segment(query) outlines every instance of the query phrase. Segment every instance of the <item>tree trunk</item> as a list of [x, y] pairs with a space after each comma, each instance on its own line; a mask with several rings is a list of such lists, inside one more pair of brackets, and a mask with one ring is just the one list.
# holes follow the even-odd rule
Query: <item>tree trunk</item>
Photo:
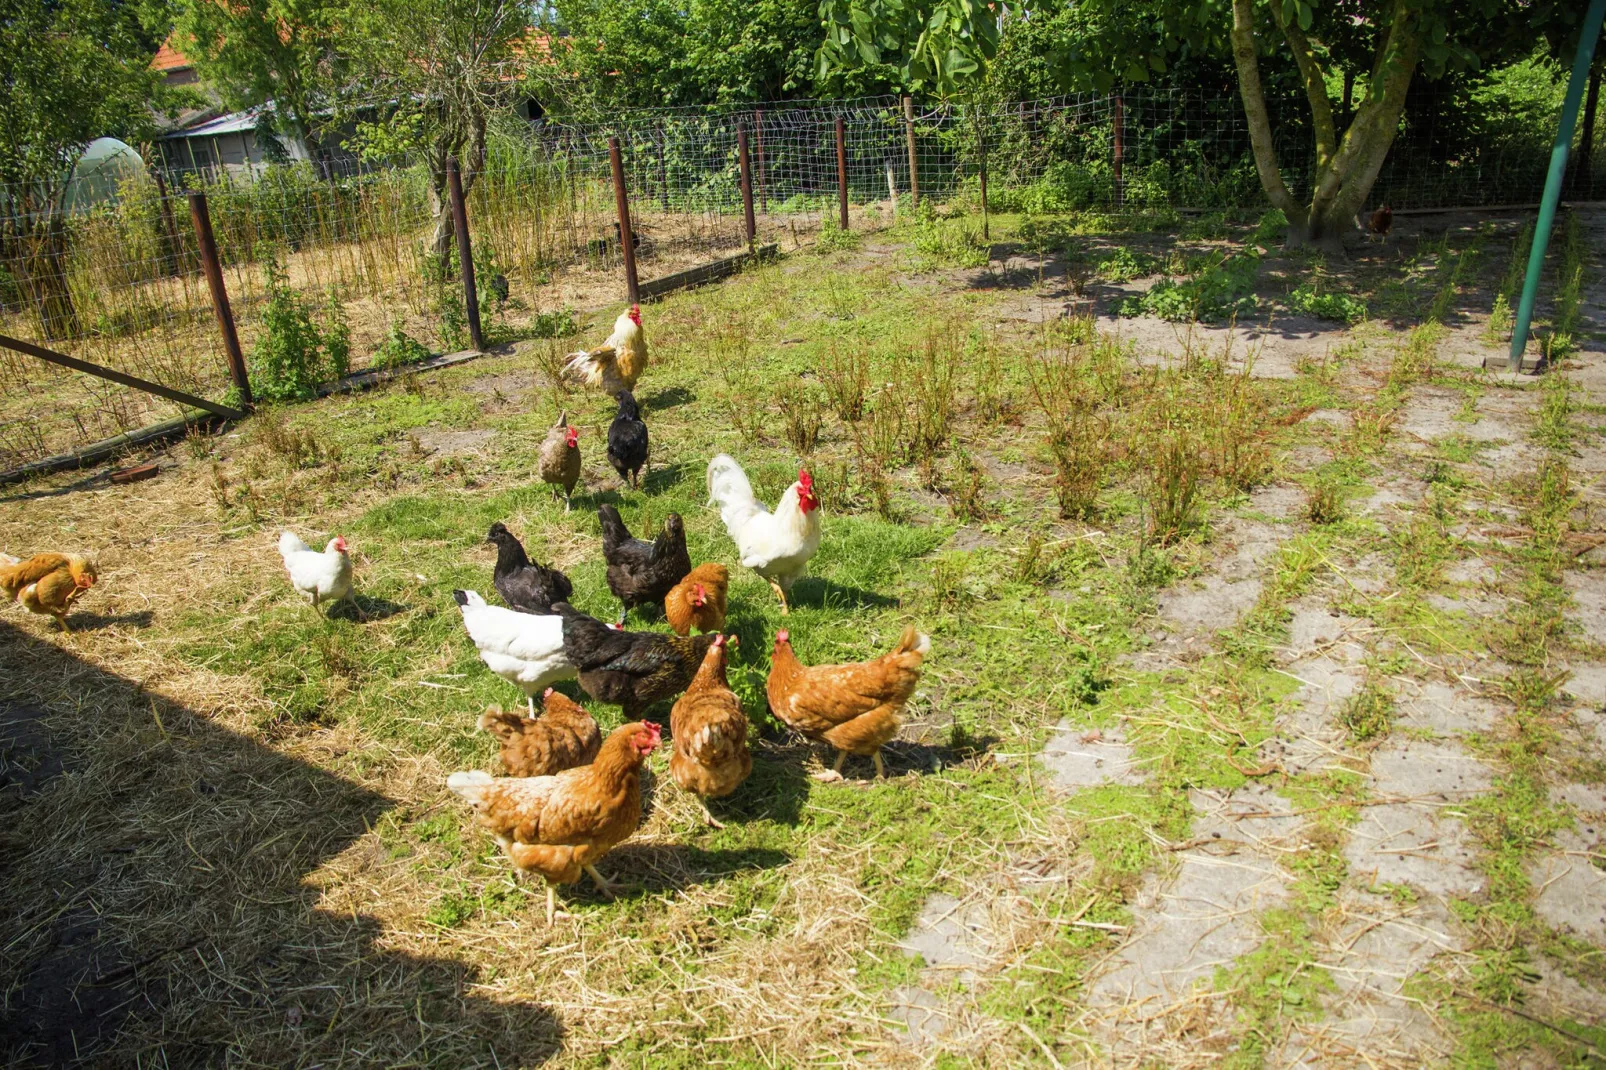
[[21, 287], [38, 317], [44, 338], [49, 342], [80, 337], [81, 329], [69, 288], [67, 271], [68, 249], [65, 223], [60, 215], [52, 213], [47, 219], [26, 224], [20, 243], [23, 253], [20, 263]]
[[1571, 195], [1576, 198], [1590, 199], [1592, 194], [1592, 160], [1601, 77], [1601, 68], [1597, 63], [1591, 70], [1585, 102], [1579, 149], [1576, 159], [1571, 186]]
[[1405, 96], [1415, 69], [1420, 41], [1414, 0], [1396, 0], [1378, 50], [1366, 97], [1341, 138], [1337, 135], [1318, 55], [1295, 23], [1282, 18], [1279, 8], [1273, 12], [1299, 68], [1314, 121], [1318, 165], [1308, 203], [1298, 203], [1283, 181], [1272, 138], [1270, 121], [1263, 95], [1256, 53], [1253, 0], [1233, 0], [1232, 46], [1257, 170], [1268, 198], [1289, 220], [1287, 248], [1309, 246], [1342, 256], [1343, 239], [1369, 195], [1393, 141], [1404, 108]]

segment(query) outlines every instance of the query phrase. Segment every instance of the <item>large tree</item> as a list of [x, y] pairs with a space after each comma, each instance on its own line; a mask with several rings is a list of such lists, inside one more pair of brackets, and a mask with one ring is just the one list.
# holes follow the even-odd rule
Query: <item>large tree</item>
[[107, 135], [138, 142], [150, 134], [153, 122], [152, 104], [161, 96], [159, 77], [149, 70], [150, 53], [135, 8], [103, 0], [0, 0], [0, 257], [17, 265], [18, 281], [48, 340], [77, 336], [79, 325], [67, 284], [67, 240], [63, 200], [75, 165], [90, 141]]
[[[1054, 54], [1048, 65], [1063, 85], [1138, 82], [1167, 70], [1178, 54], [1230, 54], [1265, 196], [1290, 219], [1289, 243], [1336, 249], [1367, 197], [1398, 131], [1412, 80], [1420, 73], [1433, 77], [1510, 57], [1543, 37], [1560, 46], [1581, 15], [1580, 6], [1549, 0], [1080, 0], [1075, 17], [1087, 33], [1049, 42]], [[820, 54], [822, 68], [899, 61], [917, 84], [940, 93], [995, 57], [1002, 19], [1036, 14], [1034, 0], [820, 0], [827, 35]], [[1304, 93], [1312, 137], [1314, 166], [1303, 188], [1285, 174], [1289, 162], [1277, 156], [1262, 67], [1267, 62], [1292, 64]]]
[[263, 112], [263, 130], [298, 138], [316, 153], [323, 93], [334, 77], [337, 8], [332, 0], [178, 0], [174, 20], [174, 42], [194, 64], [204, 81], [234, 110], [273, 104]]
[[536, 93], [552, 107], [577, 115], [601, 115], [621, 107], [673, 106], [785, 99], [809, 90], [820, 35], [817, 0], [555, 0], [549, 29], [554, 30], [551, 63], [534, 65]]
[[348, 88], [341, 98], [342, 112], [360, 118], [359, 146], [372, 152], [421, 151], [429, 168], [435, 224], [429, 241], [431, 250], [443, 265], [450, 259], [454, 232], [447, 197], [447, 159], [458, 157], [466, 194], [484, 164], [487, 130], [493, 111], [511, 96], [531, 29], [535, 9], [531, 0], [351, 0], [340, 17]]

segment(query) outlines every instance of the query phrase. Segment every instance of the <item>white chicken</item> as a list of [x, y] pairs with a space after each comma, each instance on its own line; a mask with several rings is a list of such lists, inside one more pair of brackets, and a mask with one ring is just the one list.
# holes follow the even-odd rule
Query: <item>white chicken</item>
[[534, 696], [556, 681], [578, 677], [578, 669], [564, 654], [562, 616], [529, 614], [489, 605], [475, 591], [453, 590], [454, 597], [461, 610], [465, 626], [483, 661], [496, 674], [521, 687], [526, 692], [530, 716], [535, 717]]
[[773, 515], [755, 498], [752, 486], [740, 465], [730, 455], [719, 454], [710, 461], [707, 472], [710, 502], [720, 507], [722, 519], [739, 552], [741, 564], [765, 578], [779, 596], [783, 615], [789, 613], [788, 594], [793, 584], [807, 572], [808, 563], [818, 549], [821, 537], [819, 502], [814, 493], [812, 478], [806, 470], [800, 470], [796, 481], [782, 495]]
[[648, 347], [642, 327], [639, 305], [632, 305], [616, 319], [612, 335], [597, 349], [570, 354], [564, 373], [579, 379], [587, 386], [600, 389], [611, 398], [623, 391], [633, 391], [648, 362]]
[[323, 552], [314, 551], [292, 532], [284, 531], [280, 536], [278, 547], [293, 588], [308, 597], [315, 610], [324, 602], [349, 602], [360, 619], [366, 620], [366, 616], [356, 602], [352, 591], [352, 568], [346, 541], [341, 535], [331, 539]]

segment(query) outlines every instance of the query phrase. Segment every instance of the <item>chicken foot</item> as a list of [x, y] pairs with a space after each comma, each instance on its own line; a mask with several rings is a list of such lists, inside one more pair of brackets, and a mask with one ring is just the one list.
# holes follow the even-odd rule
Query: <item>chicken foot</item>
[[583, 867], [584, 871], [590, 876], [602, 896], [609, 901], [613, 901], [615, 897], [615, 890], [613, 885], [605, 879], [595, 867], [588, 864]]
[[[849, 752], [839, 749], [834, 763], [828, 774], [817, 774], [816, 779], [842, 779], [842, 769]], [[883, 761], [879, 748], [871, 755], [876, 771], [877, 779], [884, 779], [886, 775]]]
[[703, 811], [705, 823], [710, 827], [716, 829], [724, 829], [725, 825], [714, 817], [709, 807], [707, 800], [700, 797], [699, 798]]
[[769, 579], [768, 582], [779, 598], [781, 605], [781, 612], [783, 616], [789, 615], [789, 606], [787, 596], [785, 591], [775, 579]]

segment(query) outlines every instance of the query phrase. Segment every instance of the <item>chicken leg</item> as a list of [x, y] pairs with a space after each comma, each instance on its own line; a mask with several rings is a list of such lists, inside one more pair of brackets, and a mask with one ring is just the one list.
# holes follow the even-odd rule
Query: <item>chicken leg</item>
[[707, 800], [699, 797], [700, 802], [703, 810], [705, 823], [710, 827], [716, 829], [722, 829], [726, 826], [714, 817], [708, 805]]
[[598, 872], [594, 866], [588, 864], [583, 867], [585, 872], [590, 876], [597, 887], [600, 894], [609, 901], [613, 901], [615, 897], [613, 886]]
[[785, 591], [777, 581], [769, 578], [768, 582], [779, 598], [781, 605], [781, 612], [783, 616], [789, 615], [789, 606], [787, 596]]

